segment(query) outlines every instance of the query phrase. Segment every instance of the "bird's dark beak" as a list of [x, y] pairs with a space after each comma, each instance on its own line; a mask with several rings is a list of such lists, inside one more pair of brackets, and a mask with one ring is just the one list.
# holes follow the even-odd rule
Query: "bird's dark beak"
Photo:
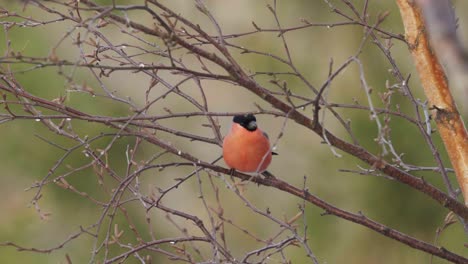
[[250, 121], [247, 126], [247, 128], [249, 131], [253, 131], [257, 129], [257, 125], [256, 121]]

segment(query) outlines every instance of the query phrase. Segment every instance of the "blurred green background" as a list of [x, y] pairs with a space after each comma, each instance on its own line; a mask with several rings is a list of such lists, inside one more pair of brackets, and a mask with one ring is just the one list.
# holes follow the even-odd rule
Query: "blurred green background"
[[[434, 243], [436, 229], [442, 225], [447, 212], [427, 197], [399, 183], [376, 177], [339, 172], [339, 169], [357, 170], [364, 164], [346, 154], [337, 159], [317, 136], [290, 121], [276, 147], [281, 156], [275, 157], [269, 170], [295, 186], [302, 186], [305, 175], [311, 192], [339, 207], [352, 212], [362, 211], [368, 217], [427, 242]], [[54, 185], [45, 186], [40, 204], [42, 210], [51, 214], [47, 220], [42, 220], [30, 202], [36, 190], [23, 191], [45, 176], [63, 152], [39, 139], [37, 134], [65, 147], [71, 147], [74, 143], [53, 134], [40, 123], [33, 120], [14, 120], [0, 125], [0, 165], [2, 169], [0, 180], [0, 242], [12, 241], [25, 247], [48, 248], [58, 245], [81, 227], [95, 223], [103, 210], [84, 198]], [[430, 263], [430, 256], [389, 239], [365, 228], [332, 216], [321, 216], [322, 210], [307, 204], [306, 219], [311, 248], [321, 263]], [[329, 61], [332, 57], [336, 67], [355, 54], [363, 38], [363, 28], [356, 26], [331, 27], [315, 27], [286, 34], [294, 63], [315, 87], [320, 87], [327, 77]], [[51, 99], [68, 94], [66, 104], [86, 112], [112, 116], [126, 116], [132, 113], [128, 106], [88, 94], [67, 92], [69, 84], [56, 68], [43, 68], [16, 75], [17, 80], [29, 91], [38, 96]], [[204, 1], [226, 34], [253, 31], [252, 20], [261, 28], [275, 28], [274, 18], [266, 6], [273, 1], [213, 1]], [[0, 34], [0, 52], [4, 54], [7, 37], [11, 42], [12, 49], [25, 55], [46, 57], [72, 24], [65, 22], [29, 28], [15, 27]], [[19, 252], [11, 247], [0, 247], [0, 263], [65, 263], [67, 253], [75, 264], [89, 261], [93, 239], [86, 235], [49, 254]], [[247, 91], [234, 86], [206, 81], [204, 87], [211, 112], [256, 111], [254, 102], [268, 109], [268, 105]], [[431, 154], [415, 127], [400, 119], [392, 118], [391, 138], [398, 152], [403, 153], [405, 162], [422, 166], [436, 166]], [[302, 18], [314, 23], [330, 23], [342, 21], [323, 1], [278, 1], [278, 10], [283, 26], [299, 25]], [[269, 208], [277, 218], [291, 218], [296, 214], [301, 201], [284, 193], [252, 184], [247, 187], [245, 195], [260, 209]], [[385, 82], [394, 83], [389, 64], [374, 44], [367, 43], [361, 56], [368, 84], [374, 88], [373, 100], [381, 107], [378, 92], [385, 92]], [[226, 191], [221, 195], [226, 216], [260, 236], [274, 233], [278, 226], [253, 213], [232, 193]], [[121, 72], [102, 79], [105, 85], [123, 97], [130, 96], [135, 104], [142, 106], [149, 78], [140, 73]], [[353, 104], [353, 97], [365, 105], [366, 99], [360, 85], [357, 65], [352, 65], [331, 84], [329, 101]], [[352, 127], [360, 143], [375, 153], [381, 151], [373, 139], [377, 136], [376, 123], [370, 120], [368, 111], [338, 110], [344, 117], [352, 120]], [[166, 204], [193, 213], [206, 220], [206, 212], [198, 196], [197, 180], [195, 179], [172, 193]], [[234, 43], [253, 49], [285, 56], [280, 39], [275, 33], [261, 33], [238, 39]], [[370, 1], [369, 12], [374, 22], [380, 12], [391, 11], [381, 27], [396, 33], [404, 33], [395, 1]], [[148, 192], [155, 187], [170, 186], [175, 178], [190, 172], [190, 168], [174, 168], [159, 172], [149, 172], [142, 175], [142, 191]], [[425, 101], [406, 45], [395, 41], [392, 53], [404, 75], [412, 74], [410, 85], [415, 95]], [[206, 161], [211, 161], [221, 154], [221, 148], [164, 135], [178, 147]], [[109, 198], [101, 192], [92, 169], [86, 169], [66, 179], [76, 188], [102, 200]], [[468, 241], [458, 222], [443, 232], [437, 243], [468, 258], [468, 250], [462, 245]], [[226, 232], [233, 255], [240, 257], [259, 246], [254, 240], [228, 226]], [[264, 57], [234, 53], [244, 68], [253, 71], [280, 71], [286, 68]], [[210, 32], [216, 32], [208, 19], [195, 9], [193, 1], [170, 1], [170, 6]], [[131, 138], [121, 138], [108, 153], [109, 163], [120, 173], [124, 174], [126, 165], [125, 149], [136, 141]], [[202, 135], [209, 135], [210, 129], [200, 126], [199, 118], [163, 121], [164, 125]], [[45, 20], [54, 18], [31, 6], [24, 11], [22, 1], [0, 0], [1, 7]], [[159, 237], [176, 236], [177, 232], [166, 220], [162, 212], [151, 214], [153, 228]], [[152, 110], [151, 114], [163, 114], [167, 106], [174, 112], [194, 111], [178, 98], [169, 96]], [[468, 44], [467, 1], [454, 1], [462, 40]], [[111, 130], [91, 123], [73, 122], [74, 129], [82, 136], [92, 137]], [[259, 124], [275, 139], [280, 132], [283, 119], [259, 115]], [[73, 82], [91, 86], [97, 93], [101, 93], [99, 85], [86, 69], [77, 69]], [[78, 150], [57, 170], [57, 175], [90, 161]], [[148, 240], [144, 211], [140, 206], [129, 207], [133, 222]], [[81, 55], [68, 38], [56, 51], [60, 58], [78, 59]], [[128, 44], [136, 41], [114, 28], [105, 31], [112, 39]], [[286, 79], [292, 92], [310, 96], [310, 91], [295, 79]], [[294, 263], [310, 263], [301, 248], [287, 250]], [[403, 111], [413, 116], [411, 105], [405, 97], [395, 94], [392, 103], [401, 105]], [[142, 160], [161, 150], [145, 144], [136, 156]], [[439, 174], [420, 172], [429, 181], [445, 191]], [[330, 118], [326, 126], [337, 135], [347, 138], [344, 130]], [[134, 242], [125, 220], [120, 215], [115, 222], [121, 223], [129, 242]], [[221, 131], [226, 134], [230, 123], [230, 117], [220, 117]], [[105, 137], [93, 143], [93, 148], [104, 148], [111, 139]], [[447, 158], [437, 134], [433, 137], [447, 165]], [[167, 258], [154, 254], [153, 263], [170, 263]], [[215, 205], [214, 200], [205, 181], [207, 199]], [[268, 78], [258, 78], [259, 82], [270, 88]], [[142, 1], [117, 1], [121, 4], [140, 3]], [[334, 1], [339, 8], [349, 11], [344, 5]], [[363, 1], [352, 1], [360, 8]], [[447, 263], [438, 258], [432, 263]], [[225, 188], [223, 182], [218, 180], [219, 188]], [[467, 108], [459, 102], [465, 114]], [[111, 1], [98, 1], [105, 5]], [[13, 65], [19, 69], [26, 65]], [[153, 22], [146, 18], [149, 26]], [[127, 263], [138, 263], [133, 259]], [[281, 262], [273, 259], [270, 263]]]

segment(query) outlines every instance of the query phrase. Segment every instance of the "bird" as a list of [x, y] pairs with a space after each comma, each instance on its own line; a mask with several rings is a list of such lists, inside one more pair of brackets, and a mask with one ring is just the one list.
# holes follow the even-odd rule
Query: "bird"
[[223, 157], [226, 164], [232, 169], [242, 172], [250, 173], [254, 172], [259, 173], [265, 172], [272, 159], [272, 154], [276, 154], [271, 151], [268, 135], [258, 128], [255, 116], [252, 114], [247, 114], [245, 115], [237, 115], [233, 117], [233, 121], [229, 132], [225, 137], [223, 141]]

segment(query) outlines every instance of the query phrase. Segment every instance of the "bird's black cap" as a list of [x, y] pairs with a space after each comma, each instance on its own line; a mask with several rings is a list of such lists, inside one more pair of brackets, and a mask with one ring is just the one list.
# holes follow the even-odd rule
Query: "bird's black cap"
[[239, 124], [243, 127], [249, 131], [255, 131], [257, 128], [256, 119], [254, 115], [252, 114], [249, 114], [245, 115], [240, 115], [234, 116], [233, 121], [234, 123], [238, 123]]

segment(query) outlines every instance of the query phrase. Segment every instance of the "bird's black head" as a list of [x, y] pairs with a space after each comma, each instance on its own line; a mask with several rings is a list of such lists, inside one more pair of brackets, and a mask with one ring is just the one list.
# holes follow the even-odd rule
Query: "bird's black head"
[[257, 128], [256, 119], [254, 115], [252, 114], [248, 114], [246, 115], [240, 115], [234, 116], [233, 121], [233, 122], [238, 124], [240, 125], [249, 131], [255, 131]]

